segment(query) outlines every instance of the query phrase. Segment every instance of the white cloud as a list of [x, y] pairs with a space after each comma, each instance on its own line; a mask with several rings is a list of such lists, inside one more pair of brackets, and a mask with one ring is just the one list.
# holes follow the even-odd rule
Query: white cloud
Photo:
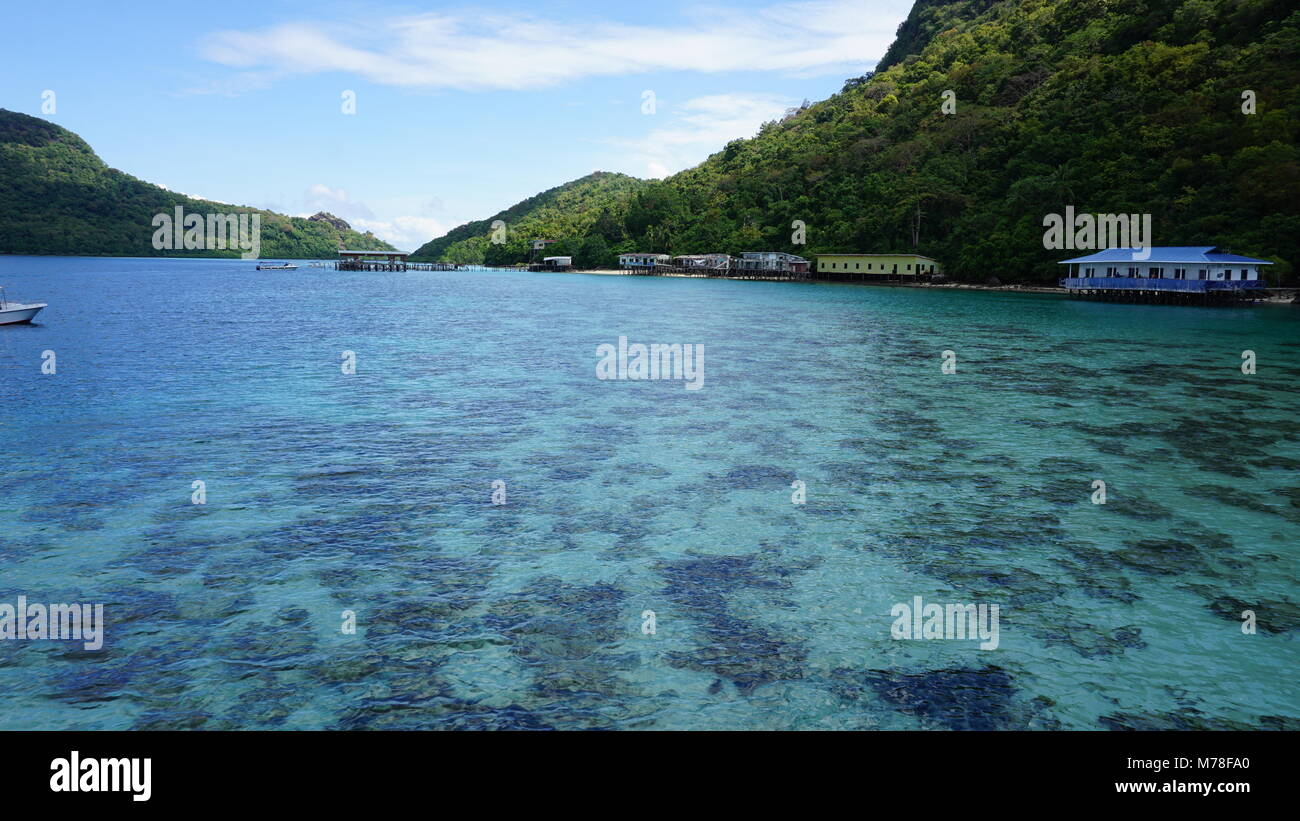
[[[389, 219], [379, 219], [366, 204], [351, 199], [345, 190], [318, 183], [305, 190], [303, 197], [304, 211], [294, 215], [305, 219], [320, 211], [326, 211], [344, 219], [351, 227], [359, 232], [369, 231], [401, 250], [412, 251], [430, 240], [443, 235], [452, 227], [466, 221], [450, 222], [424, 216], [399, 216]], [[447, 211], [440, 199], [435, 197], [422, 205], [423, 211], [436, 213]], [[288, 213], [287, 209], [273, 202], [259, 202], [253, 206], [280, 213]], [[155, 183], [158, 188], [197, 199], [224, 204], [206, 197], [175, 191], [165, 184]]]
[[626, 75], [669, 70], [706, 72], [771, 70], [802, 74], [860, 72], [882, 56], [910, 5], [910, 0], [807, 0], [778, 3], [757, 9], [717, 9], [695, 12], [691, 19], [673, 26], [634, 25], [583, 18], [560, 21], [517, 13], [430, 13], [338, 24], [292, 22], [255, 30], [216, 32], [201, 40], [200, 50], [207, 59], [243, 70], [239, 83], [256, 88], [254, 77], [339, 72], [357, 75], [377, 84], [430, 89], [525, 89], [557, 85], [587, 77]]
[[417, 216], [401, 216], [388, 220], [357, 220], [351, 224], [358, 231], [370, 231], [380, 238], [401, 250], [410, 252], [427, 242], [446, 233], [450, 229], [437, 219]]
[[788, 108], [797, 105], [799, 101], [773, 95], [733, 93], [703, 96], [691, 99], [675, 108], [660, 105], [660, 113], [646, 119], [664, 118], [665, 124], [649, 131], [644, 136], [630, 139], [612, 138], [605, 141], [628, 149], [632, 168], [650, 177], [660, 178], [697, 164], [732, 140], [753, 136], [764, 122], [780, 119]]
[[374, 219], [375, 215], [371, 209], [363, 203], [351, 200], [343, 188], [333, 189], [323, 184], [318, 183], [311, 186], [304, 194], [304, 201], [310, 212], [326, 211], [351, 223], [355, 220]]
[[[404, 215], [391, 218], [379, 218], [365, 203], [352, 199], [346, 190], [318, 183], [308, 188], [303, 195], [306, 212], [299, 215], [305, 217], [320, 211], [326, 211], [344, 219], [355, 230], [362, 233], [369, 231], [401, 250], [412, 251], [430, 240], [446, 233], [454, 223], [450, 225], [441, 220], [426, 216]], [[426, 212], [441, 212], [446, 210], [439, 198], [434, 197], [420, 207]]]

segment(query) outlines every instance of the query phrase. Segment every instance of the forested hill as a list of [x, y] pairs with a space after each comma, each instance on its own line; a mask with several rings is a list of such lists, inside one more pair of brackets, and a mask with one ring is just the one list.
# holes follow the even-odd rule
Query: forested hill
[[[537, 238], [554, 239], [558, 243], [547, 248], [547, 255], [575, 255], [575, 263], [583, 267], [597, 267], [612, 264], [613, 244], [623, 240], [623, 219], [629, 196], [647, 185], [646, 181], [622, 174], [598, 171], [526, 199], [490, 217], [460, 226], [416, 250], [411, 258], [415, 260], [438, 260], [462, 263], [511, 264], [528, 260], [530, 241]], [[504, 242], [492, 243], [493, 225], [498, 219], [506, 225]]]
[[963, 2], [953, 2], [949, 0], [916, 0], [907, 18], [899, 27], [894, 41], [876, 66], [875, 71], [882, 71], [921, 51], [935, 35], [954, 27], [961, 22], [972, 20], [995, 5], [998, 0], [967, 0]]
[[[1058, 275], [1054, 262], [1071, 254], [1043, 249], [1044, 217], [1073, 205], [1078, 213], [1151, 213], [1156, 245], [1217, 245], [1279, 262], [1269, 275], [1291, 276], [1300, 251], [1300, 12], [1285, 0], [920, 0], [876, 73], [849, 80], [841, 92], [778, 123], [768, 123], [754, 139], [735, 141], [697, 167], [640, 187], [600, 225], [600, 237], [613, 249], [675, 253], [780, 249], [796, 253], [916, 251], [944, 261], [950, 274], [963, 279], [1049, 280]], [[794, 220], [807, 224], [807, 245], [791, 244]], [[563, 238], [580, 247], [596, 228]], [[944, 92], [951, 90], [956, 112], [943, 112]], [[1243, 113], [1244, 91], [1255, 100], [1255, 114]]]
[[261, 215], [261, 256], [285, 258], [334, 258], [341, 242], [352, 249], [395, 250], [369, 233], [358, 233], [336, 218], [298, 218], [267, 211], [200, 200], [172, 192], [108, 167], [80, 137], [57, 125], [35, 117], [0, 109], [0, 253], [135, 256], [237, 256], [239, 251], [155, 250], [152, 243], [155, 228], [151, 220], [159, 213], [173, 214], [177, 205], [187, 213], [256, 213]]

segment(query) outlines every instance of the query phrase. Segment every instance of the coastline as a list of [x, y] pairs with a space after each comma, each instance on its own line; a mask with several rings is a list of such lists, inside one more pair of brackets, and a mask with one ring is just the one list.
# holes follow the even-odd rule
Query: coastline
[[[813, 279], [800, 281], [817, 283], [877, 287], [890, 287], [951, 290], [965, 290], [1060, 295], [1068, 295], [1067, 289], [1057, 286], [1010, 284], [995, 285], [976, 283], [952, 282], [938, 283], [916, 282], [841, 282]], [[1255, 302], [1266, 304], [1294, 304], [1300, 297], [1300, 288], [1284, 287], [1270, 288], [1268, 297]], [[570, 270], [564, 273], [605, 276], [648, 276], [614, 269]], [[739, 280], [753, 279], [746, 277], [711, 277], [701, 274], [666, 273], [649, 276], [661, 277]], [[760, 280], [765, 281], [783, 281], [779, 280]]]

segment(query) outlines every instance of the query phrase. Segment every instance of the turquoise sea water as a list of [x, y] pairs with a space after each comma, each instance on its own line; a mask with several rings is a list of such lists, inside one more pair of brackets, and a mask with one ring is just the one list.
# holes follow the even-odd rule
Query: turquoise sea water
[[[12, 299], [51, 303], [34, 327], [0, 327], [0, 602], [104, 602], [105, 648], [50, 641], [0, 641], [0, 728], [574, 728], [698, 729], [1296, 727], [1300, 722], [1299, 666], [1300, 310], [1287, 306], [1217, 309], [1097, 304], [1044, 296], [829, 285], [489, 272], [374, 274], [312, 269], [256, 272], [248, 262], [0, 257], [0, 281]], [[597, 345], [630, 342], [704, 344], [705, 386], [688, 392], [680, 381], [599, 381]], [[1000, 605], [998, 649], [963, 640], [893, 640], [891, 608], [917, 596], [928, 602]], [[44, 350], [56, 352], [57, 374], [40, 373]], [[1243, 609], [1256, 612], [1258, 632], [1242, 634]], [[1257, 354], [1257, 374], [1240, 372], [1245, 349]], [[206, 482], [206, 505], [191, 504], [194, 480]], [[342, 352], [356, 352], [357, 373], [341, 373]], [[941, 373], [943, 350], [956, 353], [957, 373]], [[1096, 479], [1107, 483], [1107, 504], [1091, 503]], [[505, 482], [506, 504], [492, 504], [492, 481]], [[794, 481], [806, 482], [807, 503], [792, 504]], [[356, 634], [341, 630], [345, 610], [356, 613]]]

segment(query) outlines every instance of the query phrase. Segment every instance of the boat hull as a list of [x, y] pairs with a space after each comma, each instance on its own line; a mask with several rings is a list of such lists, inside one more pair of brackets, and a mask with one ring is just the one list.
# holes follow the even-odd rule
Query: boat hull
[[0, 310], [0, 325], [22, 324], [31, 322], [36, 315], [47, 306], [43, 305], [36, 305], [34, 306], [24, 306], [20, 308], [11, 308]]

